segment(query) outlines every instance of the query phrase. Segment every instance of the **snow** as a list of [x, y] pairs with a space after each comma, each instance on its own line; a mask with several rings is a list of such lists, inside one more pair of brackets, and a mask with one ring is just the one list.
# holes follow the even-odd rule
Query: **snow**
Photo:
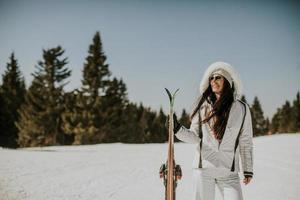
[[[0, 200], [13, 200], [18, 199], [31, 200], [82, 199], [87, 200], [91, 199], [106, 200], [145, 200], [164, 199], [164, 187], [158, 173], [160, 165], [165, 161], [167, 150], [167, 144], [125, 144], [116, 143], [112, 144], [106, 144], [79, 146], [69, 146], [34, 148], [28, 148], [13, 150], [0, 148]], [[299, 149], [300, 139], [300, 133], [296, 134], [284, 134], [259, 137], [254, 139], [254, 179], [248, 186], [242, 186], [245, 199], [264, 200], [268, 199], [277, 200], [295, 200], [300, 198], [300, 153]], [[193, 181], [191, 164], [195, 147], [191, 144], [175, 143], [175, 154], [176, 162], [181, 165], [183, 172], [183, 179], [178, 183], [177, 192], [177, 200], [192, 199]]]

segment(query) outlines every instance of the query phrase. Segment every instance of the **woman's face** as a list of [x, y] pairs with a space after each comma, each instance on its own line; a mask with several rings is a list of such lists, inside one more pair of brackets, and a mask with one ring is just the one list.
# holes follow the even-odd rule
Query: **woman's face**
[[223, 90], [224, 82], [224, 77], [220, 75], [216, 74], [215, 74], [211, 76], [209, 80], [210, 81], [210, 85], [212, 89], [213, 92], [217, 94], [221, 94], [222, 90]]

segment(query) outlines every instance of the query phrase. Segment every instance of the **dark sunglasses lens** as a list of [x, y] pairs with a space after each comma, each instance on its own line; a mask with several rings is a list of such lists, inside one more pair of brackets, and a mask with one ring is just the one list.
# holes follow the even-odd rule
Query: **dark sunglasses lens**
[[215, 79], [216, 80], [220, 80], [221, 78], [221, 76], [213, 76], [208, 79], [211, 81]]

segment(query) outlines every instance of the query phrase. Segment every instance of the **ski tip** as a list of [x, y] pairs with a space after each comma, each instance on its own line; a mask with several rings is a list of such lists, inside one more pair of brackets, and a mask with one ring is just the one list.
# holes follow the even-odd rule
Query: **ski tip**
[[174, 97], [176, 94], [179, 90], [179, 87], [174, 93]]
[[170, 102], [172, 101], [172, 96], [170, 92], [166, 87], [165, 89], [168, 95]]

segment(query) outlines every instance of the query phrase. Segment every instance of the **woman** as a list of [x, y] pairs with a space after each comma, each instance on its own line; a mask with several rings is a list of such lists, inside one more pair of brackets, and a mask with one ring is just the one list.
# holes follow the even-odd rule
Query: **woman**
[[195, 200], [215, 200], [215, 185], [219, 188], [224, 200], [243, 200], [240, 181], [238, 173], [239, 171], [239, 154], [241, 158], [244, 176], [243, 182], [246, 184], [250, 183], [253, 175], [253, 148], [252, 137], [253, 139], [251, 116], [249, 106], [240, 100], [242, 93], [242, 85], [238, 75], [229, 64], [222, 62], [216, 62], [209, 66], [204, 75], [200, 85], [200, 96], [199, 101], [191, 116], [191, 125], [189, 130], [178, 123], [176, 116], [174, 116], [174, 131], [177, 138], [185, 142], [197, 144], [195, 157], [193, 167], [195, 168], [194, 172], [195, 178]]

